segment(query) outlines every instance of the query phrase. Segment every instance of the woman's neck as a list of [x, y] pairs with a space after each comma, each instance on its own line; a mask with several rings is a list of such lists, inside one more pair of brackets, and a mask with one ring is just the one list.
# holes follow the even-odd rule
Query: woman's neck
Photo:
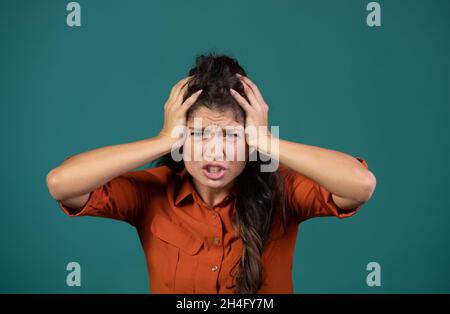
[[233, 182], [231, 182], [225, 187], [218, 189], [208, 187], [199, 183], [194, 179], [193, 180], [193, 184], [198, 194], [201, 198], [208, 206], [212, 207], [218, 204], [225, 199], [225, 197], [229, 195], [230, 190], [233, 185]]

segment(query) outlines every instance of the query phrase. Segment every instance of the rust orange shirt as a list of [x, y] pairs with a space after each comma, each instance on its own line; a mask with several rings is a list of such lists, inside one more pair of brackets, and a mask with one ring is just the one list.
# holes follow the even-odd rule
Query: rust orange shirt
[[[185, 169], [177, 174], [164, 165], [156, 168], [128, 172], [115, 178], [91, 192], [88, 201], [82, 209], [76, 211], [58, 202], [63, 211], [71, 216], [98, 216], [126, 221], [136, 228], [145, 254], [151, 293], [232, 293], [233, 276], [242, 253], [243, 242], [233, 228], [231, 219], [234, 208], [237, 191], [232, 192], [216, 206], [210, 207], [202, 201], [192, 184], [191, 177]], [[263, 252], [263, 286], [257, 293], [293, 293], [292, 271], [294, 251], [298, 228], [301, 222], [313, 217], [322, 216], [334, 216], [341, 218], [353, 216], [360, 207], [350, 210], [345, 210], [338, 208], [327, 190], [307, 177], [280, 164], [279, 170], [284, 177], [286, 203], [288, 214], [288, 226], [283, 234], [279, 228], [280, 220], [279, 211], [275, 218], [272, 232]], [[356, 157], [367, 168], [366, 160]]]

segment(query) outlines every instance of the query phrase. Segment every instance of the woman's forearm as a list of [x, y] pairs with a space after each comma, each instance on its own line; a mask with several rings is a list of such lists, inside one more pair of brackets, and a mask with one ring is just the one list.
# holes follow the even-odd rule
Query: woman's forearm
[[141, 140], [129, 143], [115, 145], [103, 147], [75, 155], [65, 161], [59, 166], [51, 170], [47, 176], [47, 184], [50, 194], [57, 200], [62, 200], [74, 197], [88, 193], [116, 177], [124, 173], [149, 163], [167, 153], [170, 152], [173, 142], [167, 138], [158, 136], [150, 139]]
[[164, 123], [163, 127], [156, 137], [129, 143], [103, 147], [79, 154], [67, 159], [59, 166], [49, 172], [47, 176], [47, 184], [50, 194], [57, 200], [64, 200], [71, 199], [70, 204], [79, 207], [83, 204], [90, 192], [118, 176], [151, 162], [169, 152], [180, 147], [181, 134], [173, 133], [180, 126], [186, 126], [186, 113], [188, 109], [198, 98], [202, 90], [197, 91], [184, 100], [180, 95], [184, 95], [188, 87], [188, 83], [192, 76], [187, 76], [174, 85], [164, 107]]
[[246, 114], [246, 138], [248, 146], [255, 147], [263, 154], [271, 156], [273, 160], [277, 160], [294, 170], [308, 177], [324, 187], [333, 194], [333, 199], [338, 200], [339, 206], [350, 207], [357, 206], [370, 198], [375, 188], [376, 182], [375, 176], [368, 170], [354, 157], [337, 151], [283, 140], [271, 135], [268, 129], [268, 112], [269, 108], [257, 86], [247, 76], [237, 75], [241, 81], [246, 98], [234, 89], [230, 89], [231, 94]]
[[356, 158], [341, 152], [324, 148], [279, 139], [269, 136], [269, 146], [271, 149], [268, 153], [273, 156], [277, 156], [279, 161], [290, 168], [304, 175], [318, 183], [324, 187], [333, 194], [341, 197], [363, 202], [367, 201], [371, 196], [375, 188], [376, 180], [372, 172], [367, 169]]

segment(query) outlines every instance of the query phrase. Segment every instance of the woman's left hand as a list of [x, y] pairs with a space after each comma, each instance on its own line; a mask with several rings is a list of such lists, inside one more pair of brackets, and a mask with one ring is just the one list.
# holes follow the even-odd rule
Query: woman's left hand
[[271, 135], [268, 129], [268, 112], [269, 108], [258, 88], [249, 78], [238, 74], [235, 75], [240, 78], [243, 85], [245, 94], [249, 100], [249, 102], [236, 91], [234, 89], [230, 89], [231, 94], [243, 109], [246, 114], [245, 129], [247, 145], [257, 148], [255, 149], [260, 149], [262, 145], [267, 145]]

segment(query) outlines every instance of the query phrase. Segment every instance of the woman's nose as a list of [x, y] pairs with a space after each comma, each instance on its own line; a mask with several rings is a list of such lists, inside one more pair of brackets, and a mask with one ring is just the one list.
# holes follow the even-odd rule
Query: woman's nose
[[223, 160], [224, 154], [224, 149], [223, 138], [222, 136], [214, 135], [208, 140], [206, 142], [204, 146], [204, 155], [205, 159], [210, 160]]

